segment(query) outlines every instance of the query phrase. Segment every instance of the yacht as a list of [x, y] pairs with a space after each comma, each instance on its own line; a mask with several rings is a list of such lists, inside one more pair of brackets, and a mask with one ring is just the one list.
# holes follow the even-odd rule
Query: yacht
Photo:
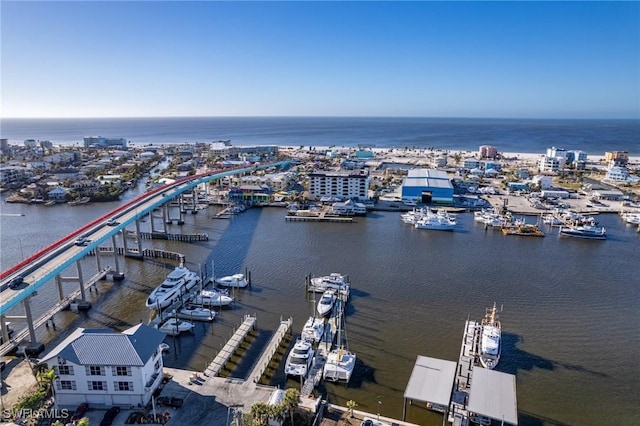
[[347, 285], [346, 281], [345, 276], [339, 273], [332, 273], [327, 276], [318, 277], [310, 278], [311, 287], [318, 291], [325, 291], [329, 289], [334, 289], [339, 290], [343, 288]]
[[248, 282], [243, 274], [233, 274], [235, 275], [226, 276], [216, 279], [215, 278], [215, 283], [220, 286], [227, 287], [243, 288], [247, 286]]
[[164, 308], [172, 304], [180, 296], [190, 290], [202, 280], [197, 274], [182, 266], [178, 266], [172, 271], [168, 275], [161, 285], [155, 288], [147, 299], [146, 304], [147, 308], [156, 308], [154, 309]]
[[312, 364], [314, 355], [314, 351], [311, 345], [311, 343], [303, 339], [298, 339], [287, 357], [285, 365], [285, 374], [288, 376], [299, 376], [306, 378]]
[[414, 226], [418, 229], [437, 230], [453, 230], [456, 225], [456, 219], [444, 211], [440, 211], [436, 213], [429, 212], [421, 218], [415, 222]]
[[323, 336], [325, 327], [325, 323], [324, 318], [320, 317], [311, 316], [305, 324], [302, 330], [301, 336], [303, 340], [308, 341], [312, 343], [319, 343]]
[[344, 328], [342, 312], [340, 311], [338, 321], [338, 340], [339, 347], [334, 349], [328, 353], [326, 362], [323, 368], [323, 379], [334, 381], [344, 381], [349, 382], [353, 372], [356, 362], [356, 354], [346, 349], [346, 334], [343, 329]]
[[571, 226], [561, 227], [559, 233], [562, 237], [563, 236], [586, 239], [605, 240], [606, 238], [606, 231], [604, 227], [600, 227], [590, 225], [578, 226]]
[[216, 312], [208, 308], [191, 304], [187, 304], [180, 308], [175, 311], [175, 315], [177, 318], [186, 319], [194, 321], [213, 321], [216, 315]]
[[327, 289], [323, 294], [320, 300], [317, 305], [317, 310], [318, 314], [322, 316], [327, 315], [331, 312], [337, 298], [335, 289]]
[[194, 300], [194, 304], [201, 305], [205, 307], [222, 306], [226, 306], [232, 303], [234, 299], [226, 294], [218, 290], [200, 290], [196, 296]]
[[172, 317], [163, 322], [158, 328], [158, 330], [164, 333], [172, 336], [176, 336], [183, 332], [191, 331], [194, 327], [193, 323], [176, 318]]
[[494, 369], [499, 361], [501, 353], [501, 324], [498, 319], [496, 304], [494, 303], [493, 307], [488, 309], [481, 323], [482, 332], [481, 330], [480, 355], [480, 362], [483, 367], [489, 369]]

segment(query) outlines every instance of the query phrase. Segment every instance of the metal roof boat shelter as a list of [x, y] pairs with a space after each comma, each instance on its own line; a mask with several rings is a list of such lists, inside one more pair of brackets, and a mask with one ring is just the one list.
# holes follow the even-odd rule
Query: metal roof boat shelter
[[456, 369], [456, 362], [418, 355], [406, 388], [404, 393], [403, 422], [406, 417], [406, 406], [407, 400], [414, 400], [422, 402], [436, 404], [444, 407], [448, 407], [451, 397]]
[[516, 383], [515, 376], [513, 375], [483, 368], [473, 368], [473, 380], [471, 386], [467, 408], [471, 412], [513, 425], [517, 425], [518, 421], [516, 395]]

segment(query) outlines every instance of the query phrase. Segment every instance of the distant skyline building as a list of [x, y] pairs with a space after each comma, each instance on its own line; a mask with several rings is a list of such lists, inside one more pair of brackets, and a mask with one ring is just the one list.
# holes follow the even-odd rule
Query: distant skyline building
[[127, 149], [127, 140], [124, 138], [107, 138], [100, 136], [92, 136], [88, 137], [84, 137], [84, 148], [97, 147], [101, 148], [110, 147], [118, 147], [123, 149]]
[[627, 151], [609, 151], [605, 153], [605, 160], [611, 164], [609, 165], [616, 166], [626, 166], [629, 160], [629, 156]]
[[479, 147], [479, 154], [480, 158], [496, 158], [498, 152], [496, 147], [488, 145], [483, 145]]

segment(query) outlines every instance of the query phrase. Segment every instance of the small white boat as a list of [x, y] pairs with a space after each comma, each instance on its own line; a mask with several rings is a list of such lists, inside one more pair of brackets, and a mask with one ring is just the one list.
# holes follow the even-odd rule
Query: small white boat
[[317, 305], [317, 311], [319, 315], [323, 316], [328, 315], [331, 311], [334, 305], [337, 298], [336, 295], [336, 290], [330, 289], [324, 292], [320, 300]]
[[324, 318], [311, 316], [305, 324], [302, 330], [301, 336], [303, 340], [308, 341], [312, 343], [317, 343], [321, 340], [324, 333], [325, 327], [325, 323]]
[[154, 309], [158, 309], [167, 307], [177, 300], [183, 294], [190, 290], [201, 281], [200, 277], [194, 272], [182, 266], [178, 266], [168, 274], [166, 278], [159, 286], [155, 288], [146, 300], [146, 307]]
[[220, 286], [227, 287], [243, 288], [247, 286], [248, 282], [243, 274], [233, 274], [235, 275], [226, 276], [216, 279], [215, 278], [215, 283]]
[[308, 342], [302, 339], [298, 339], [286, 359], [285, 368], [285, 374], [289, 376], [300, 376], [306, 378], [313, 362], [314, 352], [310, 342]]
[[187, 332], [191, 331], [194, 327], [193, 323], [176, 318], [169, 318], [161, 324], [158, 328], [158, 330], [164, 333], [172, 336], [176, 336], [183, 332]]
[[201, 305], [205, 307], [226, 306], [232, 303], [234, 299], [221, 291], [215, 290], [201, 290], [196, 296], [193, 301], [195, 305]]
[[439, 211], [436, 215], [436, 213], [429, 212], [421, 218], [415, 222], [414, 227], [418, 229], [435, 230], [445, 230], [449, 231], [454, 229], [457, 223], [455, 218], [444, 211]]
[[494, 369], [500, 360], [501, 352], [501, 324], [498, 318], [496, 304], [494, 303], [493, 307], [488, 309], [481, 323], [482, 329], [480, 347], [480, 362], [483, 367], [489, 369]]
[[213, 321], [216, 315], [216, 312], [208, 308], [191, 304], [186, 305], [177, 309], [174, 315], [178, 318], [191, 320], [196, 321]]

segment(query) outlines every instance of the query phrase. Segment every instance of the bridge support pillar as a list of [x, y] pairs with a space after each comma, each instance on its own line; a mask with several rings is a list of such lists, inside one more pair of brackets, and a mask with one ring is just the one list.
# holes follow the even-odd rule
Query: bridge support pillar
[[[99, 247], [96, 247], [95, 251], [95, 255], [97, 268], [98, 271], [102, 270], [101, 264], [100, 253]], [[113, 247], [114, 251], [116, 250], [115, 246], [114, 248]]]
[[198, 193], [197, 188], [197, 186], [193, 188], [192, 193], [192, 207], [191, 214], [197, 214], [197, 209], [196, 209]]
[[63, 283], [62, 277], [58, 274], [55, 278], [58, 290], [59, 298], [59, 300], [63, 300], [65, 298], [64, 294]]
[[80, 289], [80, 297], [82, 302], [86, 302], [86, 296], [85, 292], [83, 275], [80, 261], [76, 261], [76, 266], [78, 274], [78, 278]]
[[[114, 256], [115, 272], [112, 273], [112, 279], [115, 281], [120, 281], [124, 279], [124, 274], [120, 270], [117, 251], [116, 248], [116, 242], [115, 235], [113, 235], [112, 238], [112, 244], [114, 248]], [[123, 235], [123, 239], [125, 246], [126, 244], [126, 238], [124, 238], [124, 233]], [[136, 220], [137, 228], [139, 227], [138, 222]], [[140, 237], [138, 234], [138, 239], [140, 239]], [[125, 247], [125, 251], [126, 253], [126, 249]], [[152, 221], [152, 216], [151, 219]]]
[[31, 310], [30, 300], [32, 296], [31, 296], [24, 299], [23, 302], [27, 323], [29, 334], [30, 345], [25, 349], [25, 356], [34, 355], [38, 354], [44, 350], [44, 344], [37, 342], [37, 338], [34, 327], [33, 316]]
[[4, 342], [8, 342], [10, 338], [6, 323], [5, 315], [1, 315], [3, 316], [0, 316], [0, 325], [2, 341]]
[[[163, 211], [163, 222], [166, 224], [172, 224], [172, 219], [170, 218], [169, 205], [164, 203], [162, 213]], [[166, 225], [165, 228], [166, 230]]]

